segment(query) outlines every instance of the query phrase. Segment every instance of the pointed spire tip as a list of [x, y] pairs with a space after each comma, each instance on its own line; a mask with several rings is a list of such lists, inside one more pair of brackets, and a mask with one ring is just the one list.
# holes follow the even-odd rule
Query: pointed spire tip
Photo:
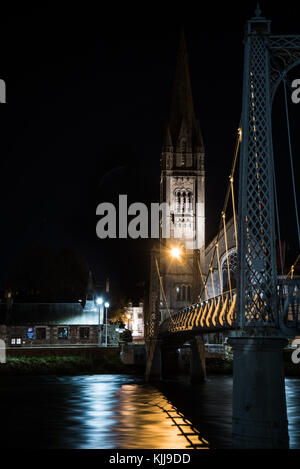
[[260, 7], [259, 1], [258, 3], [257, 1], [257, 6], [255, 12], [255, 16], [257, 17], [261, 17], [262, 11]]

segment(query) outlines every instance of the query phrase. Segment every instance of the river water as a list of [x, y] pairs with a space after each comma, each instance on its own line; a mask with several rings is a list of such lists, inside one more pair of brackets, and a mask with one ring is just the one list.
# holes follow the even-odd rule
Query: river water
[[[232, 377], [218, 376], [209, 378], [204, 385], [190, 386], [186, 379], [162, 382], [158, 387], [144, 383], [142, 379], [121, 375], [81, 375], [69, 376], [4, 377], [0, 385], [0, 413], [2, 422], [5, 422], [5, 431], [1, 436], [1, 447], [11, 448], [16, 447], [91, 449], [186, 449], [231, 448], [231, 409]], [[286, 385], [290, 440], [290, 448], [300, 449], [300, 379], [286, 379]]]

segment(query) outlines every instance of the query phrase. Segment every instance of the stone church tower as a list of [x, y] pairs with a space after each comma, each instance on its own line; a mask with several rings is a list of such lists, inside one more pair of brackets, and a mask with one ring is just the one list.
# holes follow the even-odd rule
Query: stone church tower
[[[163, 214], [161, 221], [159, 259], [159, 266], [163, 287], [170, 313], [174, 314], [183, 307], [196, 301], [200, 291], [199, 261], [204, 271], [205, 241], [205, 174], [204, 163], [205, 151], [199, 122], [195, 116], [192, 94], [185, 36], [182, 32], [179, 50], [169, 119], [166, 126], [161, 157], [160, 202], [169, 204], [169, 211]], [[150, 311], [158, 310], [157, 299], [155, 304], [155, 293], [154, 284], [160, 291], [159, 307], [161, 320], [165, 319], [169, 313], [165, 303], [164, 295], [155, 276], [157, 276], [153, 258], [152, 263], [150, 287]], [[170, 257], [170, 251], [177, 247], [183, 255], [178, 259]], [[166, 235], [163, 231], [164, 224], [170, 228]]]

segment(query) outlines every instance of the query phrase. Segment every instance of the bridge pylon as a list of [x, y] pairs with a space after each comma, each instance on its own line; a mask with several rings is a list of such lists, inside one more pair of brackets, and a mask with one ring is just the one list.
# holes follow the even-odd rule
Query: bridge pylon
[[287, 448], [289, 444], [283, 361], [283, 348], [288, 343], [280, 329], [277, 299], [277, 268], [275, 244], [275, 224], [272, 129], [271, 115], [272, 101], [278, 85], [286, 72], [300, 61], [300, 36], [273, 36], [271, 32], [271, 22], [262, 16], [258, 5], [255, 15], [247, 24], [245, 43], [242, 124], [242, 140], [239, 188], [239, 214], [238, 239], [239, 274], [237, 320], [236, 325], [239, 329], [238, 337], [228, 340], [234, 351], [233, 406], [233, 448]]

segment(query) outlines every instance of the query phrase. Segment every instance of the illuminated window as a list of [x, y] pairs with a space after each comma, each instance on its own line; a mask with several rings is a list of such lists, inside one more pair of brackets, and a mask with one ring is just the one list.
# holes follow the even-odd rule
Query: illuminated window
[[66, 327], [59, 327], [58, 330], [58, 338], [61, 339], [68, 339], [68, 328]]
[[22, 339], [20, 338], [11, 338], [11, 345], [21, 345], [22, 343]]

